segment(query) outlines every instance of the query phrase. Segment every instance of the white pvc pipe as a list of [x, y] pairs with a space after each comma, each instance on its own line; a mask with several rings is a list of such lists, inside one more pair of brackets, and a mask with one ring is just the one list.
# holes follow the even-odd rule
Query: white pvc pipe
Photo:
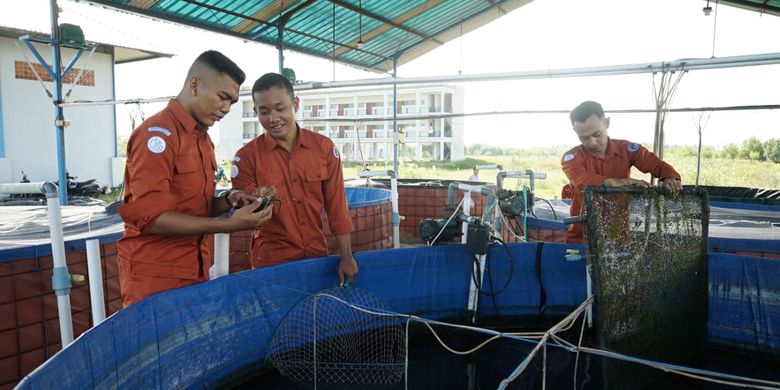
[[[464, 198], [462, 207], [464, 215], [469, 216], [470, 212], [472, 200], [471, 195], [471, 191], [467, 190], [464, 194]], [[469, 226], [468, 222], [462, 222], [462, 236], [461, 241], [464, 245], [467, 241], [468, 227]]]
[[[587, 297], [591, 297], [592, 295], [591, 269], [591, 265], [589, 263], [586, 267], [586, 291]], [[593, 304], [592, 303], [588, 306], [587, 313], [588, 327], [592, 329], [593, 323], [592, 325], [593, 317]]]
[[364, 170], [356, 173], [359, 178], [380, 177], [390, 177], [391, 189], [391, 195], [393, 227], [393, 244], [394, 248], [400, 248], [400, 218], [398, 202], [399, 197], [398, 193], [397, 180], [396, 174], [393, 170], [379, 171]]
[[44, 182], [35, 182], [33, 183], [0, 183], [0, 193], [10, 194], [14, 194], [45, 193], [43, 188]]
[[[51, 197], [52, 194], [47, 194], [47, 201], [52, 253], [54, 270], [63, 269], [68, 277], [65, 253], [61, 215], [59, 200], [56, 193]], [[54, 290], [57, 294], [58, 310], [61, 339], [63, 349], [73, 341], [73, 333], [70, 298], [70, 289], [68, 288], [61, 292]]]
[[[392, 213], [393, 216], [399, 216], [399, 197], [397, 183], [397, 178], [393, 176], [390, 181], [391, 183], [391, 191]], [[393, 220], [393, 243], [394, 248], [400, 248], [400, 221]]]
[[[472, 323], [476, 322], [479, 299], [480, 292], [475, 283], [474, 278], [470, 278], [470, 285], [468, 306], [468, 310], [472, 312]], [[486, 255], [478, 255], [478, 264], [473, 264], [472, 267], [474, 268], [478, 267], [480, 271], [479, 273], [480, 277], [479, 283], [481, 287], [484, 279], [485, 264]]]
[[[574, 68], [552, 69], [543, 69], [511, 72], [414, 77], [406, 78], [387, 78], [324, 82], [313, 82], [301, 84], [295, 86], [296, 91], [348, 87], [386, 85], [427, 84], [514, 80], [521, 79], [538, 79], [614, 75], [652, 73], [667, 71], [697, 70], [780, 64], [780, 52], [711, 58], [687, 59], [646, 63]], [[247, 90], [241, 92], [247, 94], [252, 93]]]
[[96, 239], [86, 240], [86, 245], [89, 285], [93, 325], [95, 326], [106, 318], [105, 310], [105, 305], [103, 291], [103, 281], [101, 263], [101, 257], [99, 244], [99, 240]]
[[229, 274], [229, 234], [222, 233], [214, 234], [214, 264], [212, 267], [213, 272], [210, 272], [210, 279], [215, 279]]

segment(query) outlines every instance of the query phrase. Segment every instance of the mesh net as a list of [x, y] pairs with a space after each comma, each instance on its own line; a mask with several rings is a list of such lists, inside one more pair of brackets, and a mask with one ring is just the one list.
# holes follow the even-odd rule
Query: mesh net
[[[706, 265], [708, 216], [707, 196], [705, 191], [686, 190], [676, 196], [669, 196], [657, 189], [612, 189], [593, 187], [585, 190], [586, 233], [588, 256], [591, 266], [595, 299], [594, 313], [597, 337], [601, 347], [628, 355], [665, 362], [684, 363], [703, 353], [706, 339], [707, 297], [707, 270]], [[645, 387], [659, 372], [639, 365], [608, 360], [603, 366], [608, 388], [631, 389]]]
[[[50, 229], [47, 208], [46, 204], [33, 206], [11, 206], [4, 203], [0, 208], [0, 250], [50, 243]], [[119, 215], [115, 213], [107, 213], [105, 204], [93, 202], [85, 205], [62, 206], [61, 211], [62, 228], [65, 240], [70, 240], [121, 232], [123, 228], [123, 224]]]
[[378, 297], [366, 290], [351, 287], [329, 289], [304, 299], [293, 308], [279, 326], [269, 346], [267, 358], [280, 373], [287, 378], [304, 385], [318, 384], [357, 385], [385, 385], [399, 382], [404, 374], [406, 354], [402, 324], [397, 316], [380, 315], [388, 312], [388, 308]]

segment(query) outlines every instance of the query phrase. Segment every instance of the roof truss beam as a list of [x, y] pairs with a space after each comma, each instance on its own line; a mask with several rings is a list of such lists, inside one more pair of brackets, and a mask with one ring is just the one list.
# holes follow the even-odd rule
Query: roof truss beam
[[[390, 20], [381, 16], [360, 9], [351, 4], [346, 3], [340, 0], [328, 0], [333, 3], [342, 7], [358, 13], [383, 23], [383, 25], [362, 35], [363, 42], [368, 42], [372, 39], [393, 28], [397, 28], [415, 35], [423, 39], [424, 41], [429, 40], [443, 46], [443, 42], [436, 39], [432, 39], [428, 36], [422, 33], [400, 24], [420, 14], [425, 10], [440, 4], [443, 0], [431, 0], [401, 15], [394, 20]], [[339, 56], [350, 50], [355, 50], [358, 41], [353, 41], [350, 45], [344, 46], [334, 52], [334, 56]]]

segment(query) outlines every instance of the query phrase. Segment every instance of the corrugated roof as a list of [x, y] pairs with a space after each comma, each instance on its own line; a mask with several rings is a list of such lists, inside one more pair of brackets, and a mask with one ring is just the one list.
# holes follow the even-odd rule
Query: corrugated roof
[[297, 51], [375, 71], [388, 71], [393, 69], [393, 60], [397, 58], [397, 65], [402, 65], [441, 45], [532, 1], [530, 0], [89, 0], [89, 2], [148, 16], [277, 46], [279, 41], [279, 26], [283, 26], [283, 45], [285, 49]]
[[[121, 46], [109, 43], [87, 41], [91, 43], [97, 44], [96, 52], [100, 53], [113, 54], [115, 64], [121, 64], [130, 62], [139, 61], [172, 56], [172, 54], [157, 52], [143, 49]], [[21, 29], [10, 27], [0, 26], [0, 37], [5, 37], [15, 39], [25, 35], [40, 37], [47, 41], [50, 41], [50, 35], [47, 33], [25, 29]]]
[[780, 16], [780, 0], [720, 0], [720, 3], [737, 7], [764, 13]]

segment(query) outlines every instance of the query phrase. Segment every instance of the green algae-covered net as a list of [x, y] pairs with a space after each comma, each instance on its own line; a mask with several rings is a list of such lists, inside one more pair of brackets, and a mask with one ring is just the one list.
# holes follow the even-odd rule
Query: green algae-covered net
[[[586, 245], [595, 299], [594, 312], [597, 340], [602, 348], [632, 356], [669, 363], [686, 363], [704, 353], [706, 339], [707, 303], [707, 233], [709, 211], [706, 190], [687, 189], [674, 196], [659, 188], [609, 188], [603, 187], [588, 187], [585, 192]], [[616, 389], [644, 388], [661, 372], [638, 364], [609, 360], [604, 363], [605, 388]]]

